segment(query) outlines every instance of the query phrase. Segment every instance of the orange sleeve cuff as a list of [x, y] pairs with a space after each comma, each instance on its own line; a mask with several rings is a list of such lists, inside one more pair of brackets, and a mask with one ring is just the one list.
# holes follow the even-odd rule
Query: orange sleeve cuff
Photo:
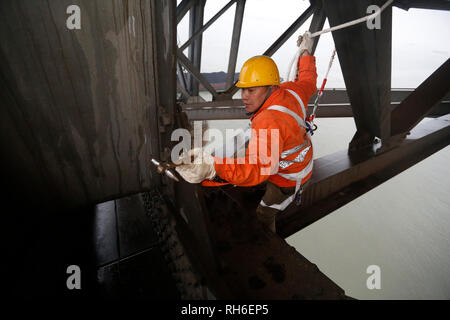
[[315, 56], [311, 55], [307, 55], [309, 56], [304, 56], [299, 58], [298, 62], [298, 66], [299, 72], [308, 71], [315, 72], [316, 70], [316, 63]]

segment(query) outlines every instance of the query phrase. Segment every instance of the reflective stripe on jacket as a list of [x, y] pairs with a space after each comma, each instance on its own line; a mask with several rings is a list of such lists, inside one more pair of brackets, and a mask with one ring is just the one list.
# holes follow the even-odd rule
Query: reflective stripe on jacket
[[[215, 157], [215, 169], [218, 176], [232, 184], [242, 186], [249, 186], [256, 185], [268, 180], [281, 187], [288, 187], [295, 186], [297, 180], [301, 179], [302, 185], [310, 178], [312, 171], [313, 148], [304, 123], [306, 115], [308, 102], [317, 89], [316, 84], [317, 76], [314, 56], [305, 56], [299, 59], [299, 73], [298, 80], [294, 82], [288, 82], [281, 84], [279, 89], [274, 91], [259, 110], [251, 118], [252, 135], [246, 152], [245, 161], [240, 161]], [[273, 141], [271, 129], [278, 130], [278, 141]], [[272, 142], [278, 143], [278, 151], [275, 145], [276, 154], [271, 154]], [[266, 156], [263, 160], [258, 149], [261, 145], [265, 150], [261, 153]], [[267, 158], [271, 159], [272, 166], [267, 162]], [[267, 135], [261, 134], [267, 131]], [[274, 167], [274, 163], [279, 164]]]

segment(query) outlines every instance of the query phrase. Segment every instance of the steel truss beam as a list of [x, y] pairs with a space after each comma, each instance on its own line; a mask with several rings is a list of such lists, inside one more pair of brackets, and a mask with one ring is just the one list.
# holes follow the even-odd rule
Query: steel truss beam
[[188, 39], [180, 48], [181, 51], [183, 51], [195, 40], [205, 31], [221, 16], [233, 5], [233, 3], [237, 1], [238, 0], [231, 0], [205, 24]]
[[298, 19], [294, 21], [291, 25], [263, 54], [264, 55], [271, 56], [290, 38], [298, 29], [313, 13], [315, 8], [311, 5], [302, 13]]
[[177, 6], [176, 11], [176, 23], [178, 24], [183, 18], [191, 8], [194, 5], [199, 1], [197, 0], [182, 0], [182, 2]]
[[362, 151], [350, 155], [345, 151], [338, 152], [321, 158], [314, 161], [314, 170], [310, 184], [302, 196], [302, 203], [300, 207], [291, 206], [278, 216], [277, 223], [277, 230], [282, 237], [287, 237], [299, 231], [361, 195], [365, 193], [434, 153], [450, 144], [450, 114], [442, 117], [422, 123], [412, 130], [410, 135], [397, 147], [378, 155], [372, 151], [367, 153]]
[[234, 78], [237, 60], [240, 38], [242, 26], [245, 4], [245, 0], [242, 0], [237, 3], [233, 31], [231, 44], [229, 57], [229, 61], [227, 75], [226, 84], [226, 88], [229, 88], [234, 82]]
[[[185, 112], [190, 120], [209, 120], [232, 119], [248, 119], [243, 103], [241, 99], [233, 99], [199, 103], [181, 103], [179, 104], [183, 112]], [[316, 114], [316, 118], [327, 117], [353, 117], [353, 114], [346, 90], [339, 90], [334, 89], [330, 90], [325, 90], [320, 104]], [[450, 93], [441, 102], [436, 104], [427, 115], [432, 117], [441, 116], [450, 113]], [[392, 101], [390, 107], [391, 110], [395, 110], [412, 91], [410, 90], [391, 90]], [[312, 110], [313, 103], [308, 103], [308, 115]], [[314, 95], [310, 101], [314, 101], [315, 97]]]
[[409, 131], [412, 128], [424, 118], [434, 105], [442, 99], [450, 90], [450, 58], [445, 62], [416, 89], [395, 108], [391, 115], [391, 130], [393, 136]]
[[206, 79], [193, 64], [178, 48], [177, 53], [177, 55], [178, 59], [183, 66], [201, 83], [202, 83], [205, 88], [215, 97], [217, 96], [217, 92]]
[[[200, 29], [203, 23], [204, 9], [206, 0], [198, 0], [196, 4], [190, 9], [189, 22], [189, 35], [192, 36], [196, 31]], [[202, 37], [198, 37], [189, 47], [188, 54], [189, 59], [192, 63], [193, 67], [200, 72], [201, 66], [202, 44]], [[189, 91], [192, 96], [198, 96], [199, 90], [199, 83], [197, 80], [198, 78], [193, 76], [192, 73], [188, 75], [188, 83]]]
[[[198, 95], [198, 89], [193, 83], [192, 75], [198, 80], [212, 93], [210, 84], [203, 78], [203, 82], [199, 80], [200, 70], [200, 59], [198, 54], [190, 52], [201, 52], [201, 41], [199, 45], [196, 43], [201, 40], [203, 32], [211, 25], [225, 12], [229, 9], [234, 2], [237, 2], [236, 12], [229, 58], [226, 87], [229, 88], [224, 92], [213, 94], [213, 100], [220, 99], [230, 99], [237, 92], [238, 88], [233, 84], [240, 37], [245, 4], [245, 0], [231, 0], [214, 16], [204, 25], [199, 24], [199, 15], [195, 17], [191, 17], [190, 37], [179, 49], [177, 56], [180, 56], [179, 52], [189, 47], [190, 51], [189, 57], [192, 62], [187, 68], [185, 59], [182, 63], [190, 73], [188, 84], [191, 95], [195, 96]], [[288, 40], [309, 17], [315, 12], [317, 16], [313, 19], [310, 28], [312, 30], [317, 30], [322, 27], [325, 19], [322, 9], [312, 4], [302, 14], [263, 54], [271, 56]], [[177, 7], [177, 24], [189, 9], [194, 12], [198, 6], [204, 6], [204, 2], [196, 3], [191, 3], [185, 0]], [[192, 56], [196, 57], [195, 62]], [[200, 19], [203, 20], [202, 14]], [[194, 23], [197, 28], [193, 27]], [[317, 45], [317, 38], [315, 45]]]

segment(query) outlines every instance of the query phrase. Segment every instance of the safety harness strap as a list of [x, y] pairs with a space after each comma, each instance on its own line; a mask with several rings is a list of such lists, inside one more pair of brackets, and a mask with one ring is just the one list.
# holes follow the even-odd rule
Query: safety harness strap
[[267, 108], [269, 110], [274, 110], [286, 113], [290, 115], [295, 118], [299, 126], [304, 127], [306, 130], [306, 126], [303, 119], [297, 114], [293, 111], [283, 106], [277, 105], [273, 105]]
[[285, 199], [282, 203], [278, 204], [267, 205], [263, 200], [261, 200], [260, 205], [263, 207], [267, 207], [282, 211], [283, 210], [293, 201], [294, 197], [294, 195], [291, 195], [291, 196]]
[[302, 110], [303, 117], [306, 117], [306, 110], [302, 100], [301, 99], [296, 92], [290, 89], [284, 89], [287, 91], [295, 97], [299, 104]]

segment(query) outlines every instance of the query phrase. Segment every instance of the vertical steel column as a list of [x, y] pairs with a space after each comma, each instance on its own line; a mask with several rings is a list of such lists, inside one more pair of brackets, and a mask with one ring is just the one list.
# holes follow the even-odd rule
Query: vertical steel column
[[244, 13], [245, 5], [246, 0], [241, 0], [236, 3], [235, 19], [234, 22], [232, 38], [229, 59], [228, 69], [227, 73], [226, 88], [230, 88], [234, 82], [234, 76], [236, 67], [237, 57], [238, 52], [241, 33], [243, 17]]
[[[392, 7], [387, 7], [380, 16], [380, 28], [369, 29], [365, 22], [345, 29], [337, 30], [332, 33], [345, 82], [352, 108], [357, 129], [357, 133], [351, 142], [350, 149], [363, 148], [371, 144], [375, 136], [385, 140], [390, 138], [391, 66]], [[351, 1], [343, 0], [327, 0], [322, 3], [331, 27], [365, 16], [368, 6], [375, 4], [381, 7], [385, 2], [384, 0], [368, 1], [355, 0]]]
[[160, 155], [160, 159], [166, 159], [169, 153], [168, 149], [171, 142], [170, 138], [174, 123], [174, 118], [176, 99], [176, 72], [177, 68], [176, 57], [176, 33], [177, 29], [176, 18], [176, 1], [172, 0], [160, 0], [156, 1], [152, 1], [152, 11], [154, 22], [156, 29], [153, 45], [156, 57], [156, 62], [158, 73], [158, 77], [155, 82], [158, 95], [158, 101], [157, 115], [158, 123], [158, 132], [152, 133], [159, 136]]
[[[189, 26], [189, 37], [191, 37], [201, 28], [203, 24], [204, 8], [206, 0], [200, 0], [190, 9]], [[201, 62], [202, 40], [202, 34], [189, 46], [188, 58], [196, 68], [200, 71]], [[198, 96], [199, 92], [199, 82], [190, 74], [188, 83], [189, 89], [191, 96]]]

